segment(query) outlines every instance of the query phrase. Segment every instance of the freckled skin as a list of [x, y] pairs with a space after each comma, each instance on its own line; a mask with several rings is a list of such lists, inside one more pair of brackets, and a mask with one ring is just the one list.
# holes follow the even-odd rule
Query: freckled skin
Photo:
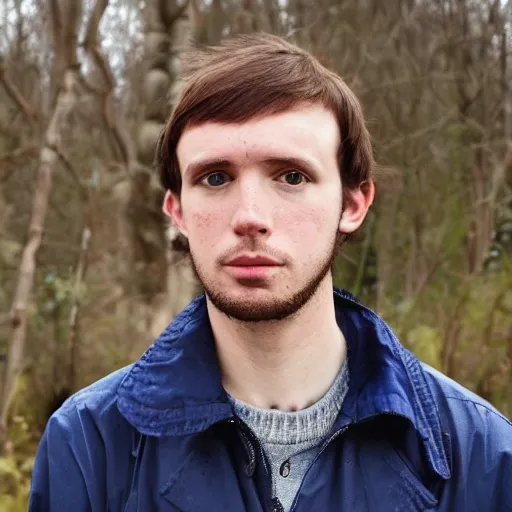
[[[303, 106], [294, 110], [238, 124], [207, 123], [186, 129], [179, 142], [177, 152], [183, 183], [180, 199], [174, 202], [175, 221], [188, 239], [194, 265], [209, 297], [217, 308], [229, 315], [244, 321], [278, 320], [293, 314], [305, 304], [325, 279], [331, 279], [330, 269], [339, 234], [342, 194], [341, 180], [337, 162], [339, 132], [334, 116], [321, 106]], [[263, 279], [249, 281], [233, 277], [225, 264], [227, 259], [249, 252], [272, 257], [282, 264], [268, 272]], [[307, 167], [267, 164], [266, 159], [291, 157], [308, 161]], [[197, 164], [208, 159], [221, 159], [230, 161], [228, 168], [220, 166], [203, 174]], [[305, 179], [298, 184], [288, 184], [289, 172], [301, 172]], [[211, 186], [207, 179], [211, 173], [221, 173], [222, 186]]]

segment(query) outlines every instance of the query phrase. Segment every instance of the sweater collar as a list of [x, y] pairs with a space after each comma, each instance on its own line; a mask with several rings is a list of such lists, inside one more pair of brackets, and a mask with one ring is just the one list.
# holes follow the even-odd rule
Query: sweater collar
[[317, 402], [302, 410], [291, 412], [285, 412], [275, 409], [266, 409], [255, 407], [229, 396], [228, 397], [233, 406], [235, 414], [245, 422], [261, 442], [276, 445], [297, 445], [303, 443], [310, 445], [319, 443], [325, 439], [332, 429], [337, 419], [347, 392], [349, 383], [348, 366], [349, 361], [345, 360], [338, 374], [325, 394]]
[[[141, 433], [156, 437], [194, 434], [205, 430], [212, 425], [233, 416], [233, 410], [223, 386], [204, 295], [195, 299], [183, 310], [131, 368], [119, 386], [117, 398], [118, 408], [127, 421]], [[450, 475], [443, 443], [438, 411], [421, 365], [417, 358], [402, 347], [388, 326], [375, 313], [358, 303], [347, 291], [335, 290], [334, 295], [337, 320], [347, 342], [350, 385], [338, 420], [339, 424], [355, 423], [382, 414], [393, 414], [403, 416], [409, 420], [423, 439], [429, 462], [433, 470], [445, 479]]]

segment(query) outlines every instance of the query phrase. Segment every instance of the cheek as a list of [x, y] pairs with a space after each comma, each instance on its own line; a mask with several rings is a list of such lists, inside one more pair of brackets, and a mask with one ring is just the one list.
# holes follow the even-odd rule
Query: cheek
[[215, 216], [214, 214], [208, 212], [204, 213], [198, 212], [199, 213], [194, 213], [191, 217], [192, 222], [195, 230], [200, 233], [211, 231], [214, 226]]
[[216, 245], [222, 225], [224, 221], [222, 218], [221, 213], [215, 210], [205, 209], [188, 210], [189, 211], [186, 217], [186, 221], [189, 237], [189, 242], [192, 247], [212, 247]]
[[305, 244], [305, 242], [314, 241], [319, 244], [322, 244], [322, 240], [330, 241], [337, 228], [339, 218], [333, 208], [329, 208], [323, 205], [316, 205], [312, 206], [305, 206], [292, 212], [287, 212], [285, 224], [284, 228], [288, 228], [291, 237], [295, 243], [299, 243], [306, 251], [308, 246], [311, 251], [314, 251], [315, 247], [310, 245]]

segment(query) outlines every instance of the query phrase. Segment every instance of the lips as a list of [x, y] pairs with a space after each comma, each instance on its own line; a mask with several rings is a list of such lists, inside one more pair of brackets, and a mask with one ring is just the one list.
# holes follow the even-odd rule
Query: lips
[[255, 254], [244, 254], [236, 257], [225, 263], [225, 267], [231, 276], [243, 285], [252, 287], [264, 285], [274, 275], [278, 268], [283, 266], [282, 263], [267, 256]]
[[265, 256], [259, 255], [241, 255], [227, 262], [226, 265], [236, 267], [250, 267], [273, 266], [280, 266], [280, 263], [273, 259]]

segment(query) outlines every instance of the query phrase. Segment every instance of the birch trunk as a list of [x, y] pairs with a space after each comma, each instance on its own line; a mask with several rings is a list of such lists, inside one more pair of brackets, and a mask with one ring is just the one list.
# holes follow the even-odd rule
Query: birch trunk
[[61, 131], [70, 113], [76, 105], [79, 76], [78, 71], [73, 68], [68, 68], [65, 73], [62, 87], [59, 92], [53, 114], [45, 135], [45, 141], [40, 153], [36, 187], [28, 233], [27, 241], [22, 253], [17, 284], [11, 312], [11, 332], [7, 357], [7, 363], [0, 389], [0, 441], [6, 440], [7, 415], [15, 388], [16, 379], [22, 370], [27, 327], [27, 311], [33, 286], [36, 267], [36, 257], [41, 243], [52, 185], [52, 175], [59, 158], [58, 148]]
[[41, 243], [52, 187], [52, 175], [57, 164], [61, 158], [60, 145], [61, 134], [68, 128], [68, 119], [70, 114], [76, 107], [78, 89], [81, 77], [77, 60], [77, 51], [78, 28], [82, 13], [82, 1], [60, 3], [56, 0], [49, 0], [48, 4], [51, 20], [54, 55], [54, 73], [52, 79], [57, 86], [53, 111], [45, 133], [39, 157], [36, 186], [26, 244], [22, 252], [17, 283], [10, 315], [11, 331], [8, 343], [7, 361], [0, 385], [0, 450], [4, 447], [7, 440], [7, 417], [16, 386], [16, 381], [23, 367], [27, 327], [27, 313], [33, 287], [36, 269], [36, 259]]

